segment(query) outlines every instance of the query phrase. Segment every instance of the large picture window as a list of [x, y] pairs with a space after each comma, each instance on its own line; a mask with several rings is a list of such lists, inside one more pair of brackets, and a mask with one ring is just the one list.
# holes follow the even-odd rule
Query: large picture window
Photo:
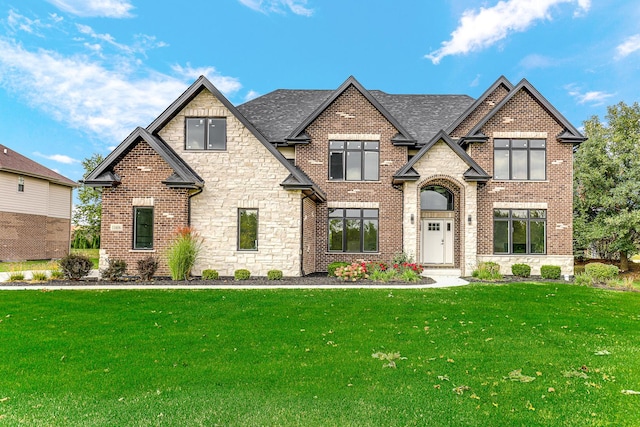
[[377, 181], [379, 177], [379, 141], [329, 141], [329, 180], [360, 181]]
[[186, 126], [185, 149], [190, 150], [226, 150], [226, 118], [186, 118]]
[[493, 178], [499, 180], [546, 180], [546, 140], [542, 139], [494, 139], [494, 174]]
[[258, 209], [238, 209], [238, 249], [245, 251], [258, 251]]
[[133, 249], [153, 249], [153, 228], [154, 216], [152, 207], [134, 207], [134, 226]]
[[344, 252], [378, 252], [378, 209], [329, 209], [329, 251]]
[[508, 209], [494, 209], [494, 254], [546, 254], [546, 210]]

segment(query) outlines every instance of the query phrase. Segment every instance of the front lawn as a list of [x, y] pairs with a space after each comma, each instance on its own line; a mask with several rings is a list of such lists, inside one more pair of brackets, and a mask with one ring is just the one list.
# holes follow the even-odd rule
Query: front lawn
[[[3, 291], [0, 299], [0, 424], [39, 426], [271, 425], [394, 426], [418, 425], [497, 426], [629, 426], [640, 425], [640, 395], [628, 394], [640, 389], [640, 295], [564, 284], [476, 285], [447, 289], [393, 290], [310, 290], [36, 291]], [[397, 352], [396, 368], [386, 367], [385, 357]]]

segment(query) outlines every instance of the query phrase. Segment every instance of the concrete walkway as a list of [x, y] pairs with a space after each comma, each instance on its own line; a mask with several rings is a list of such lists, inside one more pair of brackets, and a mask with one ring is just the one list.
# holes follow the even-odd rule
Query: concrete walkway
[[[241, 282], [213, 284], [199, 284], [195, 285], [183, 284], [176, 285], [156, 284], [147, 284], [143, 285], [132, 283], [133, 284], [101, 285], [99, 281], [91, 284], [58, 285], [50, 283], [38, 283], [19, 285], [0, 285], [0, 290], [87, 290], [106, 289], [110, 290], [143, 289], [308, 289], [312, 288], [317, 289], [414, 289], [443, 288], [467, 285], [469, 282], [454, 276], [429, 275], [436, 282], [432, 284], [408, 284], [386, 283], [356, 282], [348, 282], [344, 284], [311, 285], [278, 285], [276, 281], [268, 285], [252, 285]], [[6, 282], [10, 278], [10, 273], [0, 273], [0, 282]], [[24, 271], [25, 279], [29, 280], [32, 276], [32, 271]], [[98, 277], [98, 270], [92, 270], [88, 277]]]

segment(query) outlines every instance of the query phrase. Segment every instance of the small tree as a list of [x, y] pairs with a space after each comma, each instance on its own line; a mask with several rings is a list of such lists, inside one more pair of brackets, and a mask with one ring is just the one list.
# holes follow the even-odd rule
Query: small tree
[[[101, 193], [100, 189], [83, 185], [78, 191], [78, 196], [79, 204], [75, 206], [72, 219], [72, 223], [76, 228], [74, 239], [73, 246], [77, 248], [98, 248], [100, 244], [101, 212]], [[83, 160], [82, 164], [85, 171], [83, 178], [84, 180], [103, 160], [102, 154], [93, 154], [92, 156]]]
[[608, 108], [605, 124], [595, 116], [585, 122], [585, 134], [589, 139], [580, 146], [574, 158], [574, 238], [577, 251], [593, 247], [606, 257], [610, 258], [619, 256], [621, 270], [628, 270], [628, 257], [638, 252], [640, 242], [640, 154], [638, 150], [640, 146], [640, 106], [637, 102], [630, 106], [622, 102]]

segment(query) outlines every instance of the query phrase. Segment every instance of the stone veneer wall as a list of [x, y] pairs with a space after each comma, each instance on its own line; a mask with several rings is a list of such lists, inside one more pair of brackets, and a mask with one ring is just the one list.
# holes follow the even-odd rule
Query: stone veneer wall
[[[296, 164], [317, 184], [327, 193], [327, 203], [317, 204], [317, 240], [316, 271], [326, 271], [329, 263], [336, 261], [344, 261], [348, 262], [359, 259], [389, 261], [394, 254], [402, 250], [402, 192], [391, 185], [393, 174], [407, 162], [407, 147], [395, 147], [390, 141], [397, 133], [397, 129], [357, 90], [351, 85], [305, 130], [312, 140], [308, 145], [300, 145], [296, 147]], [[379, 253], [337, 253], [328, 251], [328, 207], [379, 208]], [[380, 140], [380, 152], [379, 180], [374, 182], [368, 181], [332, 181], [328, 179], [329, 139], [342, 140]]]
[[12, 261], [57, 259], [65, 256], [69, 253], [70, 241], [70, 219], [49, 217], [42, 215], [36, 215], [8, 212], [0, 212], [0, 260], [5, 261]]
[[493, 175], [493, 137], [508, 138], [547, 138], [547, 179], [543, 181], [501, 181], [491, 180], [479, 190], [478, 195], [478, 253], [483, 260], [501, 260], [504, 266], [503, 273], [510, 274], [510, 264], [522, 262], [523, 257], [513, 256], [493, 255], [493, 210], [496, 203], [547, 203], [547, 255], [529, 256], [524, 257], [534, 269], [546, 263], [561, 265], [563, 274], [573, 274], [572, 227], [572, 187], [573, 183], [572, 144], [558, 142], [556, 136], [563, 131], [563, 127], [533, 98], [529, 92], [524, 89], [518, 93], [498, 112], [492, 117], [482, 129], [483, 133], [491, 138], [485, 143], [472, 144], [470, 150], [474, 159], [489, 175]]
[[[433, 183], [441, 184], [446, 181], [448, 187], [457, 186], [459, 195], [458, 199], [462, 200], [462, 204], [459, 208], [458, 220], [455, 226], [459, 234], [454, 257], [456, 261], [456, 267], [462, 269], [462, 275], [470, 275], [476, 265], [477, 235], [477, 213], [476, 204], [477, 184], [473, 182], [465, 182], [462, 175], [469, 167], [452, 149], [443, 142], [438, 142], [414, 165], [414, 169], [420, 174], [420, 180], [415, 182], [408, 182], [404, 184], [404, 251], [415, 255], [416, 260], [420, 260], [420, 189], [426, 185]], [[466, 223], [469, 215], [472, 219], [471, 227]], [[411, 224], [411, 215], [415, 217], [414, 224]], [[447, 173], [443, 174], [446, 169]]]
[[309, 274], [316, 271], [316, 253], [317, 249], [316, 228], [317, 211], [315, 202], [309, 198], [305, 198], [303, 202], [303, 274]]
[[[139, 142], [115, 165], [114, 170], [121, 178], [121, 184], [112, 188], [104, 188], [102, 194], [102, 207], [100, 269], [106, 268], [109, 259], [121, 259], [127, 262], [129, 274], [137, 274], [137, 261], [150, 255], [156, 257], [160, 263], [156, 275], [169, 275], [166, 259], [166, 250], [177, 228], [188, 226], [188, 192], [184, 189], [171, 189], [161, 183], [174, 172], [166, 162], [145, 142]], [[133, 211], [135, 206], [151, 206], [154, 210], [154, 241], [152, 250], [133, 250]]]
[[[205, 181], [203, 192], [191, 199], [191, 224], [204, 238], [202, 253], [194, 269], [194, 274], [200, 274], [203, 269], [214, 269], [224, 276], [232, 276], [236, 269], [246, 268], [255, 276], [266, 276], [269, 269], [281, 269], [285, 276], [299, 276], [301, 272], [300, 256], [301, 244], [301, 191], [286, 191], [280, 185], [290, 173], [242, 124], [226, 107], [207, 90], [203, 90], [158, 133]], [[185, 117], [227, 117], [227, 147], [226, 151], [185, 150], [184, 144], [185, 130]], [[237, 251], [239, 208], [258, 208], [258, 251]]]

